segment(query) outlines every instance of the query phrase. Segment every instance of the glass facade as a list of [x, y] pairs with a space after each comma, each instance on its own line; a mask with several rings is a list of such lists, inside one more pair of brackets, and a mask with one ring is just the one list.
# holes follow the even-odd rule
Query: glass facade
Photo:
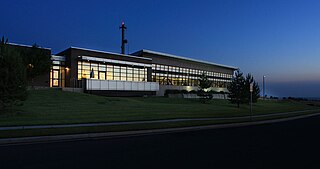
[[152, 67], [152, 81], [157, 82], [159, 82], [159, 84], [168, 85], [189, 86], [197, 86], [198, 84], [199, 79], [202, 73], [205, 73], [208, 77], [208, 79], [212, 81], [212, 87], [226, 87], [227, 83], [231, 82], [232, 74], [221, 73], [219, 72], [207, 71], [195, 69], [186, 68], [173, 66], [163, 65], [157, 64], [153, 64]]
[[83, 78], [91, 79], [110, 80], [132, 81], [147, 81], [147, 68], [128, 65], [118, 65], [106, 63], [98, 63], [87, 61], [78, 61], [78, 80], [80, 80]]
[[[209, 80], [213, 82], [211, 87], [226, 88], [228, 83], [229, 83], [234, 75], [220, 72], [208, 71], [197, 69], [157, 64], [152, 64], [152, 77], [151, 81], [164, 85], [189, 86], [198, 86], [200, 76], [203, 72], [207, 75]], [[78, 61], [78, 71], [77, 69], [78, 76], [78, 80], [81, 80], [83, 78], [92, 79], [109, 80], [134, 81], [147, 81], [147, 68], [141, 66], [125, 65], [110, 63], [87, 61]], [[53, 65], [50, 74], [50, 87], [65, 87], [65, 81], [66, 73], [68, 73], [69, 69], [65, 67], [65, 61], [53, 61]]]

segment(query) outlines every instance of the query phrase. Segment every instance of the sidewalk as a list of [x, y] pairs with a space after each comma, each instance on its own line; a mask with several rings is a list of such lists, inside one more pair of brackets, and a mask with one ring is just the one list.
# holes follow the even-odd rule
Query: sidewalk
[[191, 119], [185, 118], [177, 119], [157, 120], [140, 121], [120, 122], [116, 122], [96, 123], [76, 124], [72, 124], [54, 125], [44, 125], [24, 126], [16, 126], [4, 127], [0, 127], [0, 131], [8, 130], [37, 129], [59, 128], [78, 127], [82, 127], [103, 126], [110, 126], [119, 125], [140, 124], [161, 123], [173, 122], [177, 122], [198, 121], [206, 121], [233, 120], [241, 120], [248, 119], [253, 118], [251, 119], [262, 117], [270, 117], [282, 115], [287, 115], [306, 112], [311, 111], [316, 111], [314, 110], [304, 110], [302, 111], [296, 111], [284, 113], [278, 113], [262, 115], [246, 116], [235, 117], [215, 118], [189, 118]]

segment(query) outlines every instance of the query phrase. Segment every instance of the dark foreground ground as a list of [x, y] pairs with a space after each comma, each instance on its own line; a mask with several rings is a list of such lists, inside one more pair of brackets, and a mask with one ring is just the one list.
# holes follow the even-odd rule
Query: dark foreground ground
[[80, 168], [89, 169], [102, 168], [106, 169], [121, 168], [149, 168], [192, 168], [196, 169], [201, 168], [224, 168], [228, 169], [233, 168], [266, 168], [270, 169], [277, 168], [297, 168], [301, 169], [320, 168], [320, 116], [315, 117], [273, 124], [236, 128], [196, 131], [192, 132], [176, 133], [157, 135], [91, 140], [55, 143], [47, 143], [24, 145], [0, 146], [0, 169], [7, 169], [14, 168], [21, 169], [25, 168], [36, 169]]

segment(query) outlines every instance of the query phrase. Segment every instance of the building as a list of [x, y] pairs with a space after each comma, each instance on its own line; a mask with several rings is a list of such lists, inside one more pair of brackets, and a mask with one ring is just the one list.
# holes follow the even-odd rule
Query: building
[[61, 87], [82, 88], [86, 92], [103, 95], [114, 96], [132, 96], [155, 95], [159, 88], [159, 84], [155, 82], [152, 82], [151, 76], [152, 68], [152, 59], [137, 56], [120, 54], [108, 52], [73, 47], [71, 47], [53, 56], [53, 61], [54, 65], [52, 71], [51, 82], [50, 87]]
[[203, 73], [207, 74], [208, 79], [212, 81], [211, 90], [218, 91], [216, 92], [222, 91], [226, 92], [228, 90], [226, 88], [228, 83], [230, 82], [234, 72], [234, 71], [239, 68], [198, 60], [184, 57], [158, 52], [147, 50], [141, 50], [132, 54], [134, 55], [144, 57], [152, 59], [152, 82], [158, 82], [160, 86], [159, 90], [157, 93], [157, 95], [163, 96], [166, 89], [170, 89], [183, 90], [191, 91], [189, 90], [198, 90], [198, 80]]
[[[38, 79], [40, 86], [45, 86], [55, 88], [61, 88], [64, 90], [70, 90], [83, 91], [88, 93], [111, 96], [137, 96], [152, 95], [163, 96], [166, 89], [187, 90], [189, 91], [198, 89], [198, 80], [201, 74], [205, 73], [212, 82], [211, 90], [220, 91], [227, 91], [226, 86], [230, 82], [237, 67], [223, 65], [184, 57], [147, 50], [141, 50], [129, 55], [102, 51], [88, 49], [75, 47], [71, 47], [52, 56], [52, 68], [50, 74]], [[13, 44], [16, 46], [31, 48], [29, 46]], [[49, 52], [51, 53], [50, 49], [44, 48]]]

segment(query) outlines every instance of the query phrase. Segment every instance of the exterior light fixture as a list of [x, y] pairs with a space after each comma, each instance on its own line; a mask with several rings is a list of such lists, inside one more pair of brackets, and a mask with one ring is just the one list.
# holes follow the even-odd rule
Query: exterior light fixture
[[27, 68], [34, 68], [34, 65], [30, 64], [26, 65], [29, 67]]

